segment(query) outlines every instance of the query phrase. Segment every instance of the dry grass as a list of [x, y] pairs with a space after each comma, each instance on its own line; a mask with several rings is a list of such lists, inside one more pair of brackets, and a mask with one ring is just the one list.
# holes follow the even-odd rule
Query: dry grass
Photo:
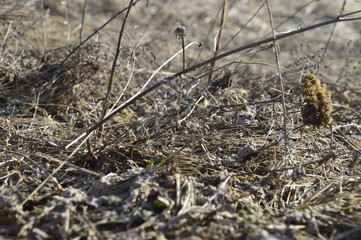
[[[0, 8], [1, 33], [0, 44], [0, 81], [2, 94], [0, 98], [0, 234], [3, 238], [36, 239], [322, 239], [359, 239], [361, 222], [360, 160], [361, 144], [361, 90], [359, 85], [360, 20], [337, 23], [337, 27], [325, 26], [277, 41], [278, 63], [274, 63], [274, 47], [266, 44], [219, 59], [214, 64], [197, 68], [170, 81], [161, 80], [214, 55], [213, 47], [218, 25], [222, 27], [222, 41], [216, 54], [272, 36], [267, 8], [263, 1], [227, 1], [226, 24], [218, 23], [221, 1], [148, 1], [140, 1], [131, 9], [120, 47], [119, 58], [115, 61], [116, 42], [125, 13], [121, 14], [70, 55], [79, 42], [79, 35], [88, 36], [120, 10], [129, 5], [129, 1], [88, 1], [85, 10], [83, 29], [81, 22], [84, 1], [44, 1], [44, 6], [36, 0], [26, 2], [5, 0]], [[336, 16], [335, 7], [345, 13], [361, 8], [358, 2], [347, 1], [339, 6], [328, 0], [312, 1], [308, 4], [271, 0], [275, 33], [308, 26]], [[115, 109], [133, 97], [158, 83], [157, 88], [137, 100], [103, 124], [102, 133], [86, 131], [103, 117], [104, 102], [115, 105], [105, 107]], [[186, 26], [187, 34], [180, 44], [171, 31], [178, 26]], [[180, 54], [168, 64], [159, 67], [179, 50]], [[74, 140], [87, 133], [88, 143]], [[113, 60], [115, 64], [111, 87], [109, 81]], [[201, 48], [194, 44], [185, 49], [189, 42], [202, 42]], [[282, 72], [283, 92], [278, 71]], [[158, 73], [151, 79], [157, 68]]]

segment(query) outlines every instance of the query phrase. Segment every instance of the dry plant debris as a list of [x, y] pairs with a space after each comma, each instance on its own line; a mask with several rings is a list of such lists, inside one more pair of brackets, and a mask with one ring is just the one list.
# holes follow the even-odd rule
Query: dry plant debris
[[326, 85], [321, 83], [319, 79], [315, 76], [311, 74], [307, 74], [302, 81], [302, 94], [304, 98], [305, 104], [302, 109], [303, 123], [313, 125], [319, 128], [325, 126], [330, 125], [332, 122], [331, 111], [332, 113], [331, 97], [331, 93], [326, 89]]
[[[69, 144], [102, 118], [102, 111], [116, 48], [115, 44], [124, 14], [120, 14], [102, 28], [97, 28], [128, 5], [129, 1], [41, 1], [37, 0], [21, 1], [3, 0], [0, 10], [0, 79], [0, 238], [9, 239], [358, 239], [361, 234], [361, 90], [359, 85], [361, 41], [359, 19], [338, 23], [334, 31], [325, 26], [277, 41], [284, 86], [285, 114], [281, 101], [281, 93], [271, 45], [263, 45], [217, 60], [212, 68], [203, 66], [169, 81], [130, 105], [103, 125], [102, 134], [93, 133], [86, 144]], [[214, 55], [215, 38], [222, 26], [222, 43], [218, 54], [272, 35], [264, 1], [227, 1], [227, 8], [223, 7], [224, 24], [218, 24], [222, 10], [219, 1], [160, 1], [135, 1], [125, 27], [108, 102], [113, 110], [137, 94], [145, 86], [150, 87], [167, 77]], [[275, 32], [282, 33], [328, 20], [330, 16], [337, 16], [338, 2], [330, 0], [312, 1], [308, 4], [298, 1], [271, 0]], [[190, 46], [186, 51], [173, 37], [172, 28], [180, 22], [187, 27], [187, 42], [203, 42], [201, 47]], [[345, 1], [342, 13], [350, 12], [361, 7], [356, 1]], [[83, 17], [82, 39], [97, 32], [74, 52], [79, 43], [80, 23]], [[315, 126], [314, 131], [304, 131], [304, 124]], [[181, 52], [168, 64], [163, 64], [177, 52]], [[301, 107], [297, 86], [302, 86]]]

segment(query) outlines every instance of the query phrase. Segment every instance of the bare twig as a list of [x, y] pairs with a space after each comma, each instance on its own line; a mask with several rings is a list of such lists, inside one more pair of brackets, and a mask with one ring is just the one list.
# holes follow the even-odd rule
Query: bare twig
[[[114, 15], [107, 21], [102, 25], [86, 38], [71, 51], [67, 56], [61, 63], [60, 65], [63, 66], [68, 59], [76, 52], [80, 49], [80, 47], [95, 35], [112, 21], [117, 17], [128, 9], [128, 7], [125, 8], [119, 11]], [[132, 6], [136, 5], [140, 0], [135, 0]], [[53, 74], [56, 75], [56, 73]]]
[[86, 11], [86, 8], [88, 0], [84, 0], [84, 3], [82, 12], [82, 16], [80, 29], [79, 38], [79, 43], [83, 42], [82, 41], [82, 35], [84, 23]]
[[[129, 16], [130, 11], [133, 4], [133, 0], [131, 0], [127, 9], [126, 15], [125, 15], [123, 23], [120, 31], [119, 34], [116, 51], [115, 54], [112, 66], [108, 84], [107, 91], [106, 95], [104, 100], [102, 113], [101, 118], [102, 120], [105, 116], [108, 108], [108, 104], [110, 96], [112, 89], [113, 82], [116, 64], [120, 53], [120, 47], [125, 25]], [[100, 135], [101, 133], [102, 128], [100, 125]]]
[[241, 33], [243, 29], [245, 29], [248, 25], [254, 18], [259, 12], [263, 7], [265, 3], [264, 1], [261, 5], [256, 11], [248, 20], [240, 29], [237, 33], [233, 35], [231, 39], [225, 44], [224, 45], [220, 51], [221, 51], [227, 46]]
[[[222, 35], [225, 23], [226, 18], [227, 4], [227, 0], [223, 0], [222, 13], [221, 19], [220, 26], [219, 30], [216, 36], [215, 46], [214, 51], [214, 56], [216, 56], [219, 52], [221, 47], [221, 43]], [[210, 72], [208, 80], [209, 83], [212, 79], [212, 71], [214, 67], [216, 61], [212, 61], [211, 64], [210, 68]]]
[[[206, 36], [205, 37], [202, 41], [203, 45], [202, 43], [203, 46], [207, 46], [209, 41], [209, 37], [214, 28], [220, 12], [221, 11], [221, 7], [219, 7], [216, 15], [214, 19], [210, 25], [210, 27], [208, 31]], [[196, 59], [195, 62], [199, 62], [198, 61], [201, 55], [204, 48], [205, 47], [202, 47], [198, 54]]]
[[64, 7], [65, 18], [66, 20], [65, 24], [67, 27], [67, 35], [66, 39], [69, 44], [70, 41], [71, 29], [70, 25], [69, 14], [67, 1], [61, 1], [61, 3]]
[[[41, 16], [41, 22], [42, 38], [42, 50], [41, 54], [43, 58], [44, 57], [46, 48], [47, 38], [47, 30], [45, 26], [46, 26], [45, 21], [46, 13], [45, 6], [43, 0], [41, 2], [42, 11], [43, 9]], [[9, 26], [10, 27], [11, 25], [11, 21]], [[1, 48], [2, 50], [2, 47]]]
[[[319, 64], [321, 64], [323, 62], [324, 58], [326, 55], [329, 45], [331, 42], [331, 40], [334, 34], [337, 23], [337, 22], [334, 24], [329, 37], [324, 49], [321, 55], [321, 60], [320, 58]], [[343, 4], [339, 13], [341, 14], [344, 11], [346, 3], [346, 0], [344, 0]]]
[[277, 67], [277, 71], [281, 89], [281, 101], [283, 112], [283, 129], [284, 141], [286, 152], [287, 154], [288, 150], [288, 146], [287, 127], [287, 110], [285, 100], [285, 95], [283, 81], [282, 76], [279, 59], [278, 46], [276, 42], [276, 34], [274, 28], [274, 24], [273, 19], [272, 12], [269, 0], [266, 0], [268, 13], [269, 13], [270, 22], [272, 31], [273, 39], [273, 44], [275, 56], [276, 63]]

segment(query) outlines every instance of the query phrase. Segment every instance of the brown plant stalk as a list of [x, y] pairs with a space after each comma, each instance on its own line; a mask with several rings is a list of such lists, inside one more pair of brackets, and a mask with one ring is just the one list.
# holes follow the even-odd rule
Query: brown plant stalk
[[[133, 4], [133, 0], [131, 0], [129, 3], [128, 9], [127, 9], [122, 26], [120, 30], [118, 39], [117, 46], [113, 62], [109, 79], [106, 96], [105, 97], [103, 107], [101, 119], [105, 119], [104, 118], [108, 109], [108, 105], [110, 96], [112, 89], [113, 82], [116, 64], [120, 53], [120, 47], [122, 38], [127, 20], [129, 16], [129, 14]], [[102, 131], [102, 126], [100, 126], [99, 130], [100, 136]]]
[[[220, 27], [219, 31], [217, 35], [216, 45], [214, 51], [214, 57], [218, 54], [221, 48], [221, 43], [222, 35], [226, 19], [227, 4], [227, 0], [224, 0], [223, 3], [222, 10], [222, 14], [221, 18]], [[214, 61], [212, 62], [211, 62], [209, 78], [208, 79], [209, 83], [212, 79], [212, 74], [215, 63], [215, 61]]]

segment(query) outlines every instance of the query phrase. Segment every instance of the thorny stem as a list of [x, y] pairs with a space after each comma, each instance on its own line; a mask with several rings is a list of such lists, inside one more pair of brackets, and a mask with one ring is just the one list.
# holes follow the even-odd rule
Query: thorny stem
[[225, 57], [232, 55], [241, 51], [259, 46], [266, 43], [272, 42], [278, 40], [297, 34], [305, 32], [327, 25], [337, 22], [361, 20], [361, 17], [355, 17], [345, 18], [348, 16], [356, 14], [361, 12], [361, 10], [356, 11], [340, 15], [334, 18], [306, 27], [288, 31], [283, 33], [275, 34], [275, 36], [269, 37], [262, 40], [250, 43], [223, 53], [187, 68], [171, 76], [164, 78], [157, 83], [142, 92], [135, 95], [114, 110], [101, 120], [96, 123], [90, 127], [82, 134], [72, 142], [65, 147], [68, 148], [81, 139], [88, 136], [95, 130], [100, 126], [107, 121], [111, 119], [117, 114], [141, 98], [159, 87], [164, 84], [182, 75], [195, 70], [212, 62]]

